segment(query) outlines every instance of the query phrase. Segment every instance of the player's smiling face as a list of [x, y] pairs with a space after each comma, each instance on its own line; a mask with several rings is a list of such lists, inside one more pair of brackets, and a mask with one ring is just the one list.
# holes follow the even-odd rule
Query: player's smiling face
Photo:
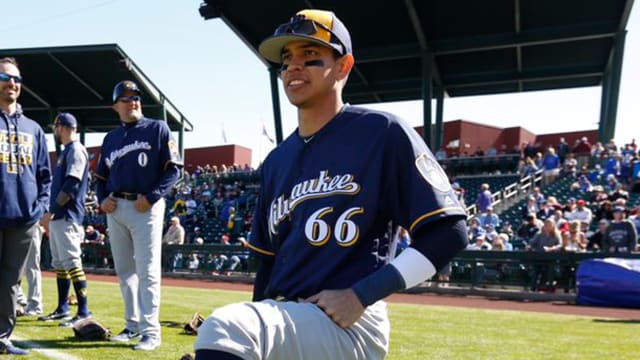
[[312, 42], [304, 41], [295, 41], [284, 46], [282, 54], [282, 62], [285, 68], [281, 73], [281, 76], [286, 93], [291, 103], [300, 108], [304, 108], [312, 106], [323, 100], [327, 95], [336, 90], [336, 75], [338, 71], [338, 63], [335, 57], [332, 49]]
[[113, 105], [113, 109], [117, 112], [121, 120], [125, 122], [132, 122], [136, 121], [142, 117], [142, 109], [140, 100], [135, 101], [129, 98], [132, 96], [140, 96], [137, 92], [126, 90], [128, 91], [123, 92], [117, 102]]
[[[8, 81], [0, 81], [0, 103], [4, 104], [8, 104], [15, 103], [20, 94], [21, 88], [21, 83], [17, 83], [12, 78]], [[15, 65], [8, 63], [0, 63], [0, 73], [5, 73], [12, 76], [20, 76], [20, 73], [18, 69]]]

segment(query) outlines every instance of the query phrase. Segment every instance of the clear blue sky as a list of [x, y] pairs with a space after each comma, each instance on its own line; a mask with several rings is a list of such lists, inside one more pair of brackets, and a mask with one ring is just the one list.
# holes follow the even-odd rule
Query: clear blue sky
[[[266, 123], [269, 133], [274, 136], [268, 73], [265, 67], [249, 49], [219, 20], [203, 21], [198, 12], [200, 1], [102, 0], [25, 0], [3, 3], [3, 20], [0, 24], [0, 48], [15, 48], [116, 43], [124, 50], [195, 126], [195, 132], [185, 136], [187, 148], [224, 144], [221, 133], [224, 128], [228, 142], [252, 148], [254, 164], [260, 161], [273, 146], [261, 135], [262, 122]], [[601, 87], [567, 90], [447, 99], [444, 108], [444, 120], [464, 119], [501, 127], [523, 126], [537, 134], [598, 128]], [[616, 138], [620, 144], [640, 135], [640, 14], [636, 3], [629, 19], [618, 111]], [[422, 108], [419, 101], [371, 105], [398, 114], [415, 126], [422, 124]], [[281, 93], [285, 137], [297, 127], [295, 111]], [[87, 137], [88, 145], [100, 145], [102, 134]], [[284, 21], [290, 14], [283, 14]], [[354, 51], [357, 60], [357, 47]]]

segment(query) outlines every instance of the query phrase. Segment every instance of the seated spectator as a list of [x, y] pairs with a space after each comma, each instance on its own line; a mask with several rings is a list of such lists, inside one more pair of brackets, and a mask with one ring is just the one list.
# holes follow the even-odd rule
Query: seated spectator
[[491, 157], [497, 156], [498, 154], [497, 149], [495, 147], [491, 146], [487, 149], [486, 156]]
[[524, 178], [530, 176], [534, 176], [534, 175], [538, 169], [533, 158], [529, 157], [525, 158], [525, 162], [520, 174], [521, 178]]
[[586, 250], [587, 244], [585, 233], [581, 229], [581, 221], [577, 220], [570, 221], [569, 231], [563, 233], [562, 246], [562, 250], [568, 252], [580, 252]]
[[586, 193], [590, 192], [594, 189], [591, 183], [588, 179], [586, 175], [579, 175], [576, 183], [572, 184], [571, 188], [574, 188], [579, 192], [583, 194]]
[[168, 245], [174, 245], [172, 244], [180, 245], [184, 244], [185, 234], [185, 230], [180, 224], [180, 220], [176, 215], [170, 219], [170, 225], [162, 239], [162, 243]]
[[526, 243], [524, 244], [529, 244], [529, 243], [537, 233], [541, 230], [542, 226], [542, 222], [536, 218], [535, 213], [531, 213], [527, 215], [526, 220], [520, 227], [517, 232], [518, 238]]
[[560, 232], [557, 230], [555, 222], [553, 219], [546, 219], [542, 228], [540, 231], [535, 233], [535, 234], [528, 243], [527, 250], [534, 251], [549, 252], [556, 251], [560, 250], [562, 245], [561, 236]]
[[628, 253], [636, 250], [638, 239], [637, 231], [634, 224], [628, 219], [626, 219], [625, 209], [622, 207], [616, 206], [613, 213], [614, 217], [609, 226], [602, 241], [602, 248], [604, 252], [611, 253]]
[[514, 238], [516, 235], [512, 225], [509, 221], [504, 221], [501, 228], [501, 233], [506, 235], [508, 237], [508, 241], [511, 242]]
[[479, 157], [483, 157], [485, 154], [481, 147], [479, 146], [477, 146], [475, 152], [474, 151], [474, 156]]
[[486, 236], [487, 235], [483, 234], [476, 237], [474, 242], [470, 243], [466, 248], [468, 250], [490, 250], [492, 249], [492, 245], [488, 242], [486, 240]]
[[[528, 243], [526, 248], [528, 251], [545, 252], [552, 252], [559, 251], [562, 247], [562, 242], [560, 232], [557, 230], [555, 221], [550, 218], [545, 220], [541, 231], [535, 234]], [[531, 290], [535, 291], [551, 287], [553, 283], [552, 267], [545, 264], [536, 264], [531, 267], [532, 275]]]
[[534, 188], [533, 186], [532, 192], [530, 196], [534, 198], [536, 202], [537, 205], [540, 205], [541, 203], [546, 201], [545, 197], [542, 193], [540, 187], [536, 186]]
[[436, 159], [439, 161], [445, 160], [447, 158], [447, 154], [445, 148], [443, 147], [441, 147], [435, 154]]
[[493, 242], [497, 239], [499, 234], [498, 233], [493, 225], [489, 224], [484, 226], [486, 233], [485, 232], [486, 239], [489, 243], [493, 244]]
[[595, 218], [599, 220], [601, 219], [612, 220], [613, 218], [613, 207], [614, 209], [613, 203], [609, 200], [605, 200], [600, 203], [600, 204], [596, 211]]
[[88, 216], [95, 216], [99, 211], [99, 206], [97, 197], [94, 191], [91, 190], [86, 194], [85, 199], [85, 211]]
[[[496, 250], [511, 251], [513, 250], [513, 246], [510, 241], [510, 237], [508, 234], [504, 233], [500, 233], [499, 235], [498, 233], [498, 238], [494, 243], [494, 249]], [[500, 250], [500, 246], [502, 247]]]
[[587, 250], [596, 252], [602, 250], [602, 241], [608, 227], [609, 221], [605, 219], [601, 219], [598, 223], [598, 227], [594, 233], [590, 236], [588, 238], [587, 246]]
[[590, 195], [589, 201], [594, 204], [599, 204], [604, 201], [608, 199], [608, 195], [604, 190], [603, 186], [601, 185], [597, 185], [593, 187], [591, 197]]
[[562, 210], [563, 208], [564, 207], [560, 204], [555, 196], [549, 196], [547, 199], [547, 206], [555, 210]]
[[581, 231], [587, 231], [591, 223], [593, 216], [591, 211], [586, 205], [585, 200], [581, 199], [576, 202], [576, 207], [570, 212], [565, 214], [565, 218], [570, 221], [578, 221], [581, 225]]
[[568, 231], [569, 227], [569, 221], [564, 218], [564, 213], [560, 210], [556, 210], [552, 218], [556, 224], [556, 228], [561, 232], [563, 232]]
[[527, 197], [527, 201], [525, 207], [521, 209], [522, 219], [526, 219], [529, 214], [534, 213], [532, 214], [537, 214], [540, 209], [536, 200], [533, 196], [531, 196], [531, 195]]
[[616, 191], [617, 188], [618, 190], [619, 184], [617, 179], [614, 174], [610, 174], [606, 177], [605, 190], [612, 192]]
[[484, 213], [479, 216], [479, 221], [480, 225], [486, 228], [487, 226], [491, 226], [494, 228], [498, 228], [500, 225], [500, 219], [498, 215], [494, 213], [493, 208], [493, 206], [488, 206], [485, 213]]
[[465, 199], [465, 189], [461, 187], [459, 181], [455, 180], [451, 182], [452, 189], [453, 189], [456, 195], [462, 206], [466, 208]]
[[550, 218], [554, 216], [555, 210], [553, 207], [548, 206], [548, 205], [547, 201], [545, 201], [539, 204], [539, 210], [536, 214], [537, 218], [543, 221], [548, 218]]
[[189, 244], [196, 244], [196, 239], [199, 238], [203, 239], [203, 243], [204, 241], [204, 235], [202, 232], [201, 228], [198, 226], [196, 226], [193, 230], [193, 232], [190, 236]]
[[194, 252], [195, 253], [190, 254], [188, 262], [188, 268], [191, 273], [195, 273], [198, 270], [200, 262], [199, 259], [198, 254]]
[[573, 153], [568, 153], [566, 158], [563, 164], [562, 175], [566, 175], [573, 176], [575, 177], [577, 170], [578, 163]]
[[572, 197], [570, 197], [567, 201], [563, 208], [564, 217], [568, 219], [567, 214], [569, 214], [574, 211], [574, 210], [576, 206], [576, 198]]
[[476, 218], [472, 218], [470, 221], [468, 229], [468, 234], [470, 242], [476, 241], [475, 240], [475, 238], [481, 235], [485, 235], [486, 234], [486, 230], [481, 226], [480, 227], [479, 220]]
[[613, 192], [609, 195], [609, 199], [610, 199], [615, 202], [619, 199], [623, 199], [627, 201], [629, 200], [629, 193], [625, 190], [623, 185], [622, 184], [618, 184]]
[[94, 244], [102, 244], [102, 238], [100, 232], [95, 229], [92, 225], [88, 225], [86, 228], [85, 233], [85, 237], [84, 242]]

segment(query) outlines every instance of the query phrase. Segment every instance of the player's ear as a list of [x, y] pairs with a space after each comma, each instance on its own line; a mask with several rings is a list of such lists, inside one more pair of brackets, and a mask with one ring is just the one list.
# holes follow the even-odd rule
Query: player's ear
[[338, 80], [342, 80], [348, 77], [348, 76], [354, 65], [355, 60], [352, 54], [346, 54], [338, 59]]

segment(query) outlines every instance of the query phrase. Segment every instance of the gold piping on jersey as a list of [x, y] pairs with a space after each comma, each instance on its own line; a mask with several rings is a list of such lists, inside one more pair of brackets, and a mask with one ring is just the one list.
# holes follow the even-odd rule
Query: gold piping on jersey
[[252, 250], [264, 255], [274, 256], [276, 254], [273, 252], [267, 251], [256, 247], [249, 243], [247, 243], [247, 247], [248, 247]]
[[459, 207], [448, 207], [444, 208], [441, 208], [425, 214], [417, 218], [411, 225], [409, 231], [413, 231], [414, 227], [419, 223], [425, 219], [444, 212], [450, 210], [464, 210]]

